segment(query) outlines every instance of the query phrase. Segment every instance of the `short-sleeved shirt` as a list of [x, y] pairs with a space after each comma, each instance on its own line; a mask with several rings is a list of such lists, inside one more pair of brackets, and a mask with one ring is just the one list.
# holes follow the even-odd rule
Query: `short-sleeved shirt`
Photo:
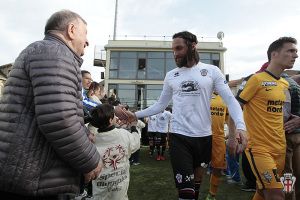
[[244, 117], [247, 129], [248, 139], [248, 148], [252, 148], [252, 151], [267, 151], [277, 153], [286, 151], [286, 142], [283, 127], [283, 105], [286, 99], [286, 93], [289, 87], [289, 83], [282, 78], [277, 77], [266, 70], [262, 72], [254, 75], [247, 76], [241, 86], [236, 97], [240, 102], [244, 104]]
[[153, 116], [149, 116], [148, 119], [148, 132], [157, 132], [157, 129], [156, 120], [157, 122], [156, 117], [157, 119], [156, 115], [151, 115]]
[[167, 133], [168, 132], [169, 122], [170, 117], [171, 119], [172, 114], [170, 112], [166, 111], [165, 111], [162, 113], [157, 114], [157, 132], [163, 133]]
[[220, 96], [216, 94], [213, 94], [212, 97], [210, 108], [211, 112], [212, 126], [212, 131], [213, 137], [220, 137], [224, 138], [225, 137], [224, 130], [224, 123], [229, 114], [226, 104], [225, 104]]

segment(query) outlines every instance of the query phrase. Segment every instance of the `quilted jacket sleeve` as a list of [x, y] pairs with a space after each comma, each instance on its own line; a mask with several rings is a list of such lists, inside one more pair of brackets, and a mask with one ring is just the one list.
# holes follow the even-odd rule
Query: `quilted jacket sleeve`
[[81, 81], [80, 69], [78, 65], [78, 61], [72, 52], [66, 47], [61, 45], [53, 44], [53, 46], [40, 45], [34, 48], [34, 52], [30, 53], [26, 59], [27, 65], [26, 69], [32, 84], [36, 115], [39, 128], [56, 152], [66, 161], [75, 168], [84, 173], [90, 172], [97, 167], [100, 157], [95, 146], [91, 142], [87, 136], [88, 131], [83, 122], [83, 118], [81, 88], [82, 90]]

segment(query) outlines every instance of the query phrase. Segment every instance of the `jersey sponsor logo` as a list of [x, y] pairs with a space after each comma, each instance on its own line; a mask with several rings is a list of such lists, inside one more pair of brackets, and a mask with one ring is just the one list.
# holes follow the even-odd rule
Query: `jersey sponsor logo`
[[174, 77], [178, 77], [179, 76], [179, 72], [176, 72], [174, 75]]
[[199, 86], [197, 82], [195, 81], [183, 81], [181, 84], [182, 92], [190, 92], [197, 91], [199, 90]]
[[272, 90], [272, 88], [266, 88], [266, 91], [268, 91]]
[[[283, 107], [284, 101], [279, 100], [275, 101], [273, 101], [269, 100], [267, 104], [268, 105], [267, 110], [267, 112], [269, 112], [282, 113], [283, 109]], [[273, 106], [278, 106], [276, 107], [275, 107]], [[281, 107], [277, 107], [279, 106]]]
[[202, 76], [206, 76], [208, 72], [209, 71], [205, 69], [201, 69], [203, 70], [200, 70], [200, 72]]
[[267, 82], [262, 82], [262, 86], [264, 87], [269, 86], [277, 86], [277, 82], [271, 81], [265, 81]]
[[221, 116], [224, 116], [225, 109], [216, 107], [210, 107], [211, 113], [211, 115], [219, 116], [223, 117]]
[[263, 177], [266, 182], [271, 183], [272, 181], [272, 174], [271, 176], [270, 172], [266, 171], [263, 172]]

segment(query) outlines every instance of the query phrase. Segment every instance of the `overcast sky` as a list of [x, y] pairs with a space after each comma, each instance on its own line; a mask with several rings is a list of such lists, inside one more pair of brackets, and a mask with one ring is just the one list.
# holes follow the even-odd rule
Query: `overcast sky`
[[[234, 80], [250, 74], [258, 70], [267, 59], [266, 51], [270, 43], [282, 36], [292, 36], [300, 41], [300, 4], [298, 0], [283, 1], [279, 0], [207, 0], [119, 0], [118, 13], [117, 35], [152, 36], [170, 36], [179, 31], [188, 30], [200, 37], [215, 37], [220, 30], [226, 34], [222, 42], [227, 49], [225, 56], [225, 72], [230, 75], [230, 80]], [[62, 9], [69, 9], [81, 15], [88, 22], [88, 38], [91, 45], [85, 49], [84, 63], [82, 68], [91, 71], [93, 79], [100, 81], [99, 68], [93, 66], [94, 53], [95, 45], [105, 46], [114, 33], [115, 0], [0, 0], [0, 65], [11, 63], [27, 45], [34, 41], [43, 39], [44, 26], [47, 20], [53, 13]], [[300, 61], [296, 60], [294, 70], [300, 70]]]

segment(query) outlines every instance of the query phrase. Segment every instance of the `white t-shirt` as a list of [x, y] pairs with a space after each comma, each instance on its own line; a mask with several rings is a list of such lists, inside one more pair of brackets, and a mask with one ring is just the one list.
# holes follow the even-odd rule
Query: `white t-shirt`
[[171, 118], [172, 114], [170, 112], [166, 111], [162, 112], [164, 113], [159, 113], [155, 116], [157, 116], [157, 132], [163, 133], [167, 133], [168, 131], [169, 119]]
[[157, 116], [155, 115], [151, 115], [153, 116], [149, 116], [148, 119], [148, 132], [157, 132], [157, 126], [156, 122], [157, 124], [156, 120], [157, 122]]
[[233, 95], [228, 85], [226, 80], [218, 67], [211, 65], [198, 62], [198, 64], [190, 68], [183, 67], [181, 68], [176, 68], [167, 73], [164, 82], [164, 87], [158, 102], [146, 109], [135, 113], [137, 118], [157, 114], [166, 108], [170, 100], [173, 98], [173, 107], [172, 117], [170, 123], [170, 133], [176, 133], [191, 137], [204, 137], [212, 134], [211, 127], [211, 119], [210, 108], [211, 98], [214, 88], [225, 102], [234, 121], [237, 129], [246, 130], [246, 129], [241, 108], [239, 104]]

